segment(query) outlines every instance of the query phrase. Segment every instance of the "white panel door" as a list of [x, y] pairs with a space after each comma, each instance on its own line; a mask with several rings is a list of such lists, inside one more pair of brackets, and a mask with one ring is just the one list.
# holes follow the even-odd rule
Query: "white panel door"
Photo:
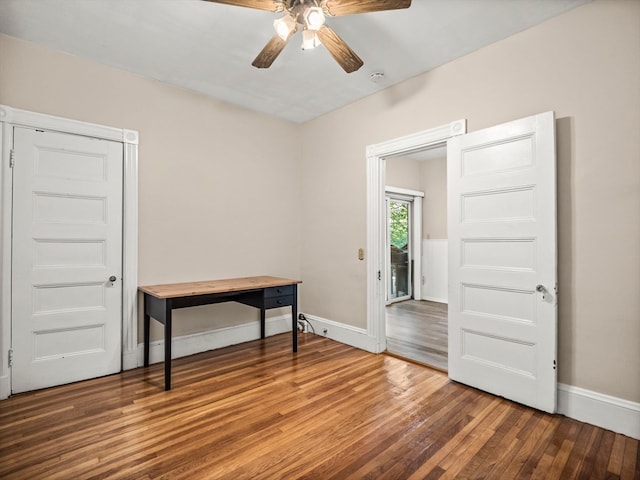
[[554, 118], [553, 111], [453, 138], [448, 144], [449, 320], [449, 375], [451, 379], [548, 412], [554, 412], [556, 407], [556, 350], [557, 338], [556, 171]]
[[15, 127], [14, 132], [12, 290], [12, 392], [16, 393], [100, 376], [121, 371], [122, 234], [122, 197], [123, 151], [121, 143], [79, 136]]

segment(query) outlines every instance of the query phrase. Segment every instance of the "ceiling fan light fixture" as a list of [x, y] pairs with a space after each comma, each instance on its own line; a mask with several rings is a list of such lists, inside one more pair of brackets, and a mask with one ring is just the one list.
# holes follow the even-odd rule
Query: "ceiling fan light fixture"
[[364, 62], [332, 28], [325, 23], [326, 19], [325, 15], [335, 16], [403, 9], [411, 7], [412, 0], [204, 0], [210, 2], [250, 8], [278, 13], [287, 11], [285, 16], [273, 22], [275, 33], [251, 64], [257, 68], [269, 68], [273, 62], [283, 50], [291, 38], [298, 30], [302, 30], [303, 42], [302, 46], [304, 50], [323, 45], [346, 73], [353, 73], [363, 66]]
[[314, 48], [320, 45], [321, 43], [315, 31], [308, 29], [302, 30], [302, 50], [309, 50]]
[[303, 16], [305, 25], [307, 29], [315, 31], [319, 30], [323, 26], [325, 22], [325, 16], [323, 11], [321, 7], [308, 7], [305, 11]]
[[290, 15], [288, 14], [283, 17], [274, 21], [274, 27], [275, 31], [279, 37], [283, 40], [287, 40], [291, 34], [296, 28], [296, 20]]

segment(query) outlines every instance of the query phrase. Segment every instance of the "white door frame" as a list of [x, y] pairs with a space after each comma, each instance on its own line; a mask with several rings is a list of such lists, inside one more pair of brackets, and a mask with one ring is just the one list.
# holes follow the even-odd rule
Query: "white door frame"
[[385, 270], [385, 237], [386, 233], [385, 210], [385, 158], [395, 156], [408, 154], [444, 143], [451, 137], [466, 133], [466, 120], [462, 119], [445, 125], [373, 145], [367, 146], [367, 248], [368, 252], [367, 265], [367, 335], [375, 339], [375, 353], [386, 351], [385, 308], [386, 277]]
[[137, 186], [138, 154], [138, 131], [114, 128], [17, 109], [0, 104], [0, 158], [2, 162], [0, 169], [0, 250], [0, 399], [8, 398], [11, 391], [10, 367], [8, 362], [11, 343], [11, 262], [12, 240], [11, 234], [12, 216], [12, 174], [10, 165], [13, 130], [13, 126], [19, 126], [85, 136], [115, 141], [123, 143], [124, 161], [123, 196], [123, 289], [122, 308], [123, 336], [122, 341], [123, 369], [137, 368], [137, 332], [138, 328], [137, 301], [137, 243], [138, 231], [137, 210], [138, 190]]

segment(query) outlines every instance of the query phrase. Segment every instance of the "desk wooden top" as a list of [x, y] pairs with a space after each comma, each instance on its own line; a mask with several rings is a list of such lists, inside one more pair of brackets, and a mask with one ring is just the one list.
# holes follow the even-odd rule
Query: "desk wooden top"
[[250, 277], [205, 281], [155, 285], [138, 287], [140, 291], [161, 299], [194, 296], [199, 295], [219, 293], [225, 293], [289, 285], [302, 283], [301, 281], [269, 276]]

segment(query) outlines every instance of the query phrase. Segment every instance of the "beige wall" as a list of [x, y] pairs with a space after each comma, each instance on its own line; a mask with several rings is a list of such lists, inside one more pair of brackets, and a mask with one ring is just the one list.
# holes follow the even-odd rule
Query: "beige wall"
[[[238, 108], [122, 71], [49, 50], [5, 36], [0, 36], [0, 103], [18, 108], [111, 126], [138, 130], [140, 135], [139, 156], [139, 283], [146, 284], [265, 274], [300, 277], [300, 245], [299, 170], [296, 125]], [[259, 314], [253, 308], [231, 303], [176, 311], [174, 328], [177, 335], [259, 319]]]
[[385, 175], [386, 185], [391, 187], [402, 188], [417, 191], [423, 191], [422, 179], [420, 175], [421, 171], [421, 162], [417, 160], [405, 157], [394, 157], [385, 160]]
[[357, 247], [366, 245], [366, 146], [466, 118], [469, 132], [552, 109], [557, 119], [559, 248], [559, 381], [638, 402], [640, 394], [640, 2], [627, 0], [601, 0], [582, 6], [554, 19], [303, 125], [301, 137], [306, 147], [302, 155], [303, 215], [302, 234], [302, 276], [305, 281], [304, 308], [310, 313], [359, 327], [366, 327], [366, 265], [356, 260]]
[[420, 175], [422, 186], [422, 190], [425, 194], [423, 201], [423, 238], [428, 239], [447, 239], [447, 167], [446, 158], [440, 158], [421, 162], [420, 167]]
[[[306, 312], [353, 326], [366, 327], [366, 269], [356, 252], [366, 244], [366, 146], [465, 118], [471, 131], [552, 109], [557, 117], [560, 288], [559, 331], [559, 381], [638, 402], [640, 397], [640, 140], [640, 2], [632, 0], [599, 0], [301, 126], [250, 112], [130, 74], [0, 36], [0, 104], [140, 131], [140, 283], [150, 283], [266, 273], [302, 278], [301, 307]], [[227, 304], [186, 310], [176, 334], [258, 318], [248, 307]], [[208, 318], [216, 308], [215, 322]]]

